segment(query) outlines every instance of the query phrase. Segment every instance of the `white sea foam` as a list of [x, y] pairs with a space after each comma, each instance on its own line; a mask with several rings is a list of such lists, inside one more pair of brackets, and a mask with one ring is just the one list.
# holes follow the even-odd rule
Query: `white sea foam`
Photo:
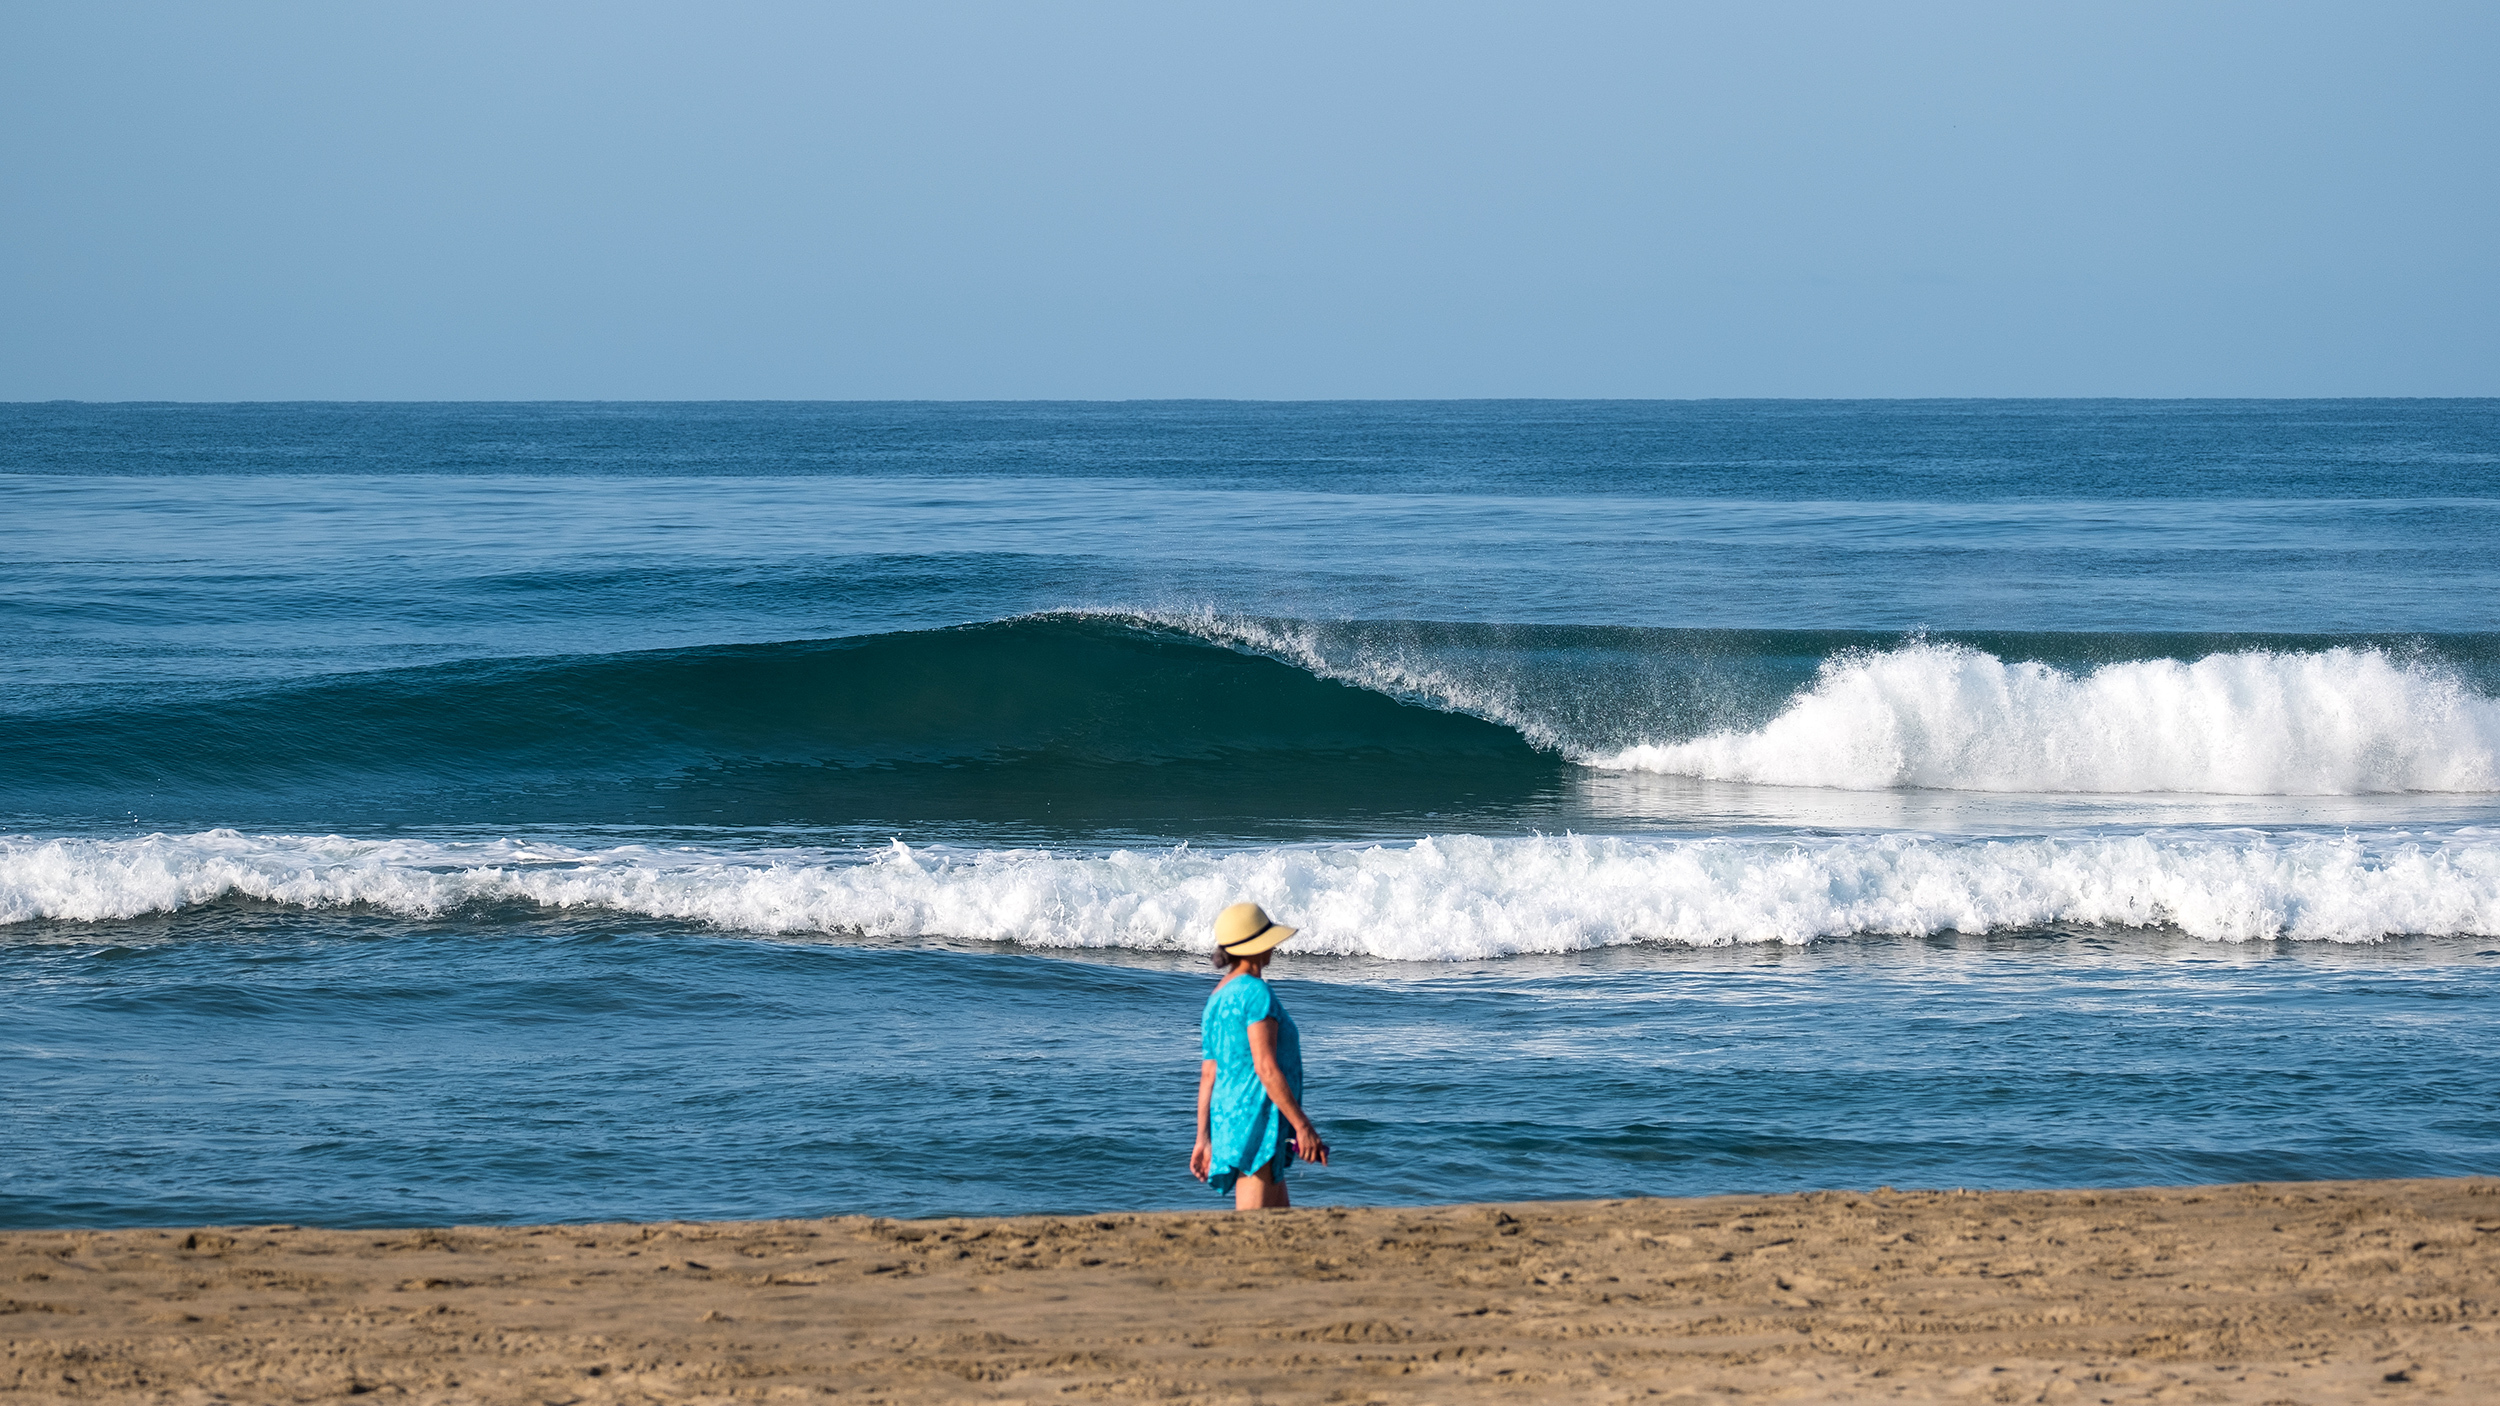
[[1249, 896], [1307, 931], [1298, 949], [1408, 960], [1461, 960], [1649, 942], [1710, 946], [1875, 933], [1978, 932], [2055, 923], [2176, 927], [2201, 938], [2365, 941], [2396, 934], [2500, 935], [2500, 831], [2469, 828], [2361, 836], [2231, 831], [1977, 840], [1906, 835], [1668, 840], [1449, 837], [1393, 846], [1298, 846], [1230, 852], [1181, 849], [1101, 854], [890, 848], [858, 855], [819, 851], [731, 852], [627, 846], [588, 851], [513, 842], [454, 844], [210, 833], [130, 839], [0, 839], [0, 923], [128, 918], [239, 897], [313, 908], [355, 904], [421, 917], [492, 902], [661, 916], [752, 933], [1007, 941], [1034, 946], [1200, 950], [1222, 905]]
[[2080, 675], [1954, 645], [1920, 642], [1892, 650], [1838, 656], [1777, 716], [1758, 729], [1627, 749], [1589, 762], [1600, 767], [1759, 783], [1868, 790], [1901, 787], [2053, 793], [2185, 792], [2241, 796], [2500, 791], [2500, 702], [2471, 691], [2449, 670], [2367, 649], [2216, 654], [2191, 663], [2157, 660], [2110, 664]]

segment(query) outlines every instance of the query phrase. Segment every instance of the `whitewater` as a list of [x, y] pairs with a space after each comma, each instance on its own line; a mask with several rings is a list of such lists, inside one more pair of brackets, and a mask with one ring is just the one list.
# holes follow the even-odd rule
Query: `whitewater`
[[2399, 934], [2500, 935], [2500, 831], [2467, 827], [2445, 833], [2292, 835], [2246, 832], [1978, 839], [1910, 835], [1662, 841], [1575, 836], [1498, 839], [1460, 835], [1361, 847], [1302, 846], [1227, 853], [1187, 849], [1088, 855], [890, 846], [864, 855], [717, 852], [632, 845], [593, 850], [515, 841], [452, 843], [211, 833], [118, 840], [0, 840], [0, 924], [123, 919], [237, 898], [311, 909], [358, 905], [429, 919], [499, 903], [644, 914], [756, 934], [1005, 942], [1043, 949], [1100, 948], [1206, 952], [1213, 915], [1242, 893], [1260, 893], [1310, 930], [1297, 950], [1403, 961], [1462, 961], [1650, 942], [1704, 947], [1883, 934], [1983, 933], [2064, 924], [2176, 929], [2200, 939], [2360, 942]]
[[1590, 761], [1602, 767], [1781, 785], [1873, 790], [1900, 787], [2044, 793], [2176, 792], [2261, 796], [2500, 791], [2500, 702], [2474, 692], [2450, 666], [2369, 649], [2338, 648], [2312, 653], [2244, 652], [2106, 664], [2079, 675], [2039, 662], [2009, 662], [1963, 645], [1922, 643], [1882, 652], [1850, 652], [1826, 662], [1813, 686], [1758, 729], [1631, 747]]

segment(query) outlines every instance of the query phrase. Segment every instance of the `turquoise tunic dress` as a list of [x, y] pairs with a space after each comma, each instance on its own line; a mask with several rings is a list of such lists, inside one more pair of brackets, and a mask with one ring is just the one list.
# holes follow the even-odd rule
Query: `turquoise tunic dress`
[[1226, 982], [1208, 998], [1202, 1016], [1202, 1058], [1217, 1062], [1209, 1122], [1212, 1155], [1209, 1182], [1217, 1191], [1229, 1193], [1240, 1174], [1271, 1168], [1279, 1176], [1293, 1158], [1289, 1126], [1266, 1093], [1254, 1067], [1247, 1026], [1272, 1016], [1277, 1022], [1276, 1058], [1295, 1101], [1302, 1099], [1303, 1077], [1297, 1026], [1262, 978], [1245, 974]]

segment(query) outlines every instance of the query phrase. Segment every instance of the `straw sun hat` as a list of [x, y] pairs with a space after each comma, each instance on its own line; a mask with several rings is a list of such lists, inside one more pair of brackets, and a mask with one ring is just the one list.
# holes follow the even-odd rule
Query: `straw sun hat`
[[1255, 903], [1243, 902], [1229, 906], [1220, 913], [1215, 922], [1215, 934], [1218, 946], [1226, 956], [1237, 958], [1255, 956], [1270, 951], [1295, 933], [1297, 929], [1275, 924], [1261, 907]]

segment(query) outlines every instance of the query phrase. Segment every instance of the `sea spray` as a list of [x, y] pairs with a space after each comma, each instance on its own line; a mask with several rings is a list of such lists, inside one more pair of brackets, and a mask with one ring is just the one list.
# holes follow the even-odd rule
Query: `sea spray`
[[2500, 703], [2471, 691], [2449, 670], [2370, 649], [2335, 648], [2305, 653], [2241, 651], [2184, 662], [2162, 659], [2108, 664], [2079, 675], [2036, 662], [2010, 662], [1965, 646], [1920, 641], [1894, 650], [1846, 653], [1828, 662], [1815, 683], [1760, 729], [1633, 747], [1590, 761], [1600, 767], [1782, 785], [1872, 790], [1899, 787], [2038, 793], [2182, 792], [2245, 796], [2500, 791]]

